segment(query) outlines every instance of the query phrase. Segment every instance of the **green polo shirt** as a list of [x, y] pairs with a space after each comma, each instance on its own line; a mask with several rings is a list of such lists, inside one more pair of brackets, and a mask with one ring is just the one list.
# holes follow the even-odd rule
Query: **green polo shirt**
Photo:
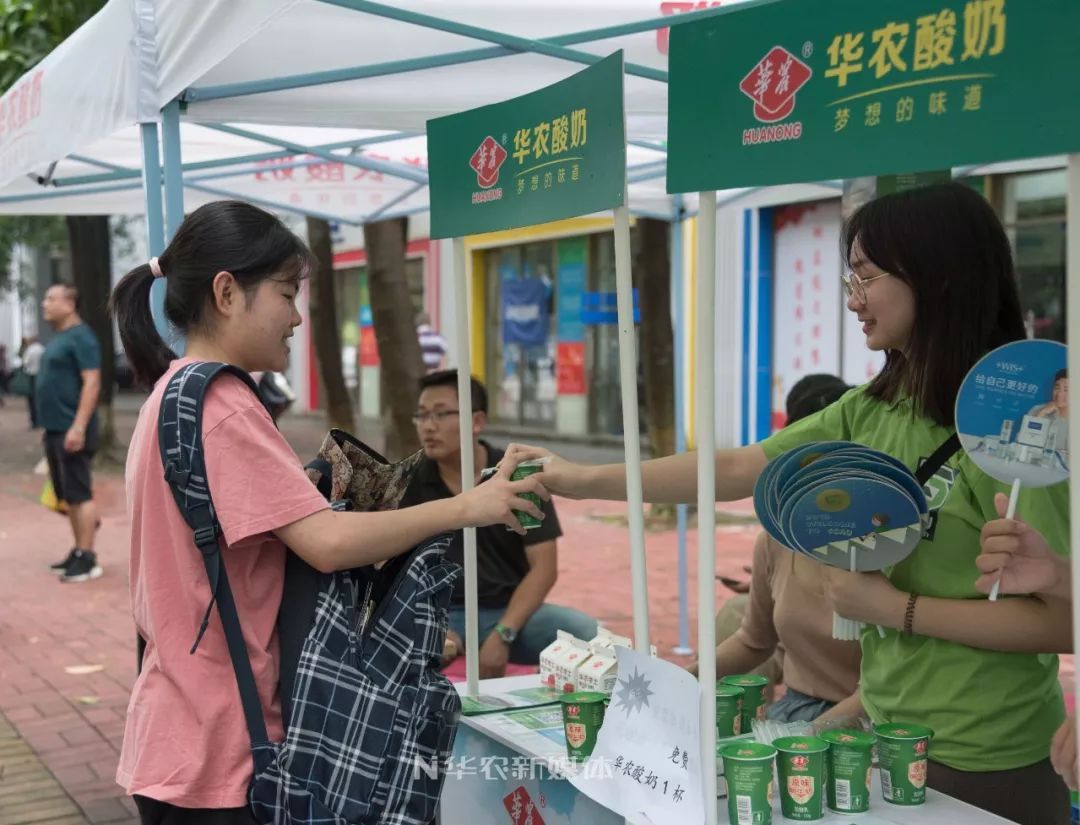
[[[932, 759], [963, 771], [993, 771], [1020, 768], [1048, 758], [1051, 737], [1065, 717], [1056, 656], [988, 651], [934, 638], [904, 635], [891, 629], [883, 640], [872, 626], [862, 637], [861, 695], [866, 711], [875, 723], [905, 722], [926, 725], [936, 732], [931, 751]], [[956, 599], [985, 599], [974, 587], [982, 524], [997, 517], [993, 502], [995, 492], [1008, 492], [1008, 487], [986, 476], [963, 452], [957, 452], [926, 486], [935, 519], [912, 555], [885, 573], [899, 590], [927, 596]], [[761, 444], [770, 459], [806, 442], [847, 439], [893, 455], [913, 470], [954, 432], [915, 413], [909, 399], [891, 406], [868, 397], [862, 387], [850, 391], [831, 406], [776, 433]], [[1021, 491], [1017, 514], [1045, 535], [1052, 548], [1068, 552], [1068, 483]]]

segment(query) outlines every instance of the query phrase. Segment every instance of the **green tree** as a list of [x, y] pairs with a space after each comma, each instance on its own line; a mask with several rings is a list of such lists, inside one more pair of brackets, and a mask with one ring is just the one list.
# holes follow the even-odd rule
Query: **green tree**
[[104, 0], [0, 0], [0, 89], [5, 90], [42, 59], [82, 24], [105, 5]]
[[396, 218], [367, 223], [363, 226], [372, 314], [381, 364], [380, 377], [380, 395], [384, 411], [383, 417], [387, 456], [394, 461], [419, 450], [420, 443], [411, 417], [415, 409], [418, 383], [425, 371], [416, 331], [415, 311], [410, 298], [405, 269], [408, 218]]
[[[639, 244], [633, 265], [639, 286], [641, 314], [640, 339], [646, 425], [653, 458], [675, 453], [675, 401], [674, 336], [671, 312], [671, 292], [672, 274], [670, 265], [669, 238], [670, 232], [679, 230], [665, 221], [643, 218], [638, 221]], [[672, 505], [654, 504], [650, 511], [650, 519], [661, 524], [671, 520], [676, 510]]]
[[318, 262], [318, 268], [310, 279], [309, 308], [311, 317], [312, 331], [325, 407], [329, 426], [354, 432], [354, 421], [351, 401], [345, 383], [342, 367], [340, 325], [337, 316], [337, 305], [335, 293], [331, 231], [327, 221], [310, 216], [306, 218], [308, 242]]
[[[104, 6], [104, 0], [0, 0], [0, 95], [5, 92], [85, 21]], [[0, 290], [12, 286], [20, 287], [21, 283], [10, 284], [12, 253], [17, 246], [48, 247], [62, 243], [65, 229], [63, 219], [56, 216], [19, 215], [0, 218]]]
[[[107, 298], [111, 283], [111, 260], [108, 218], [104, 216], [70, 216], [66, 218], [25, 215], [0, 218], [0, 287], [7, 286], [15, 246], [46, 247], [58, 246], [66, 231], [75, 283], [83, 297], [83, 317], [100, 339], [103, 356], [103, 383], [100, 405], [102, 425], [100, 448], [105, 455], [115, 443], [112, 410], [112, 397], [115, 347], [112, 326], [107, 314]], [[104, 5], [104, 0], [0, 0], [0, 93], [5, 92]]]

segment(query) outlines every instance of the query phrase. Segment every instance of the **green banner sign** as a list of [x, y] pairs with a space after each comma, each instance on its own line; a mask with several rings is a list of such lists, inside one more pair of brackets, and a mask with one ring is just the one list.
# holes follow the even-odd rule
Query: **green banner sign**
[[1080, 75], [1080, 1], [1064, 0], [831, 0], [827, 3], [780, 0], [673, 27], [670, 39], [668, 192], [683, 192], [900, 173], [1076, 151], [1080, 150], [1080, 111], [1070, 84]]
[[623, 55], [621, 51], [558, 83], [511, 100], [428, 121], [427, 128], [432, 238], [455, 237], [537, 224], [609, 209], [625, 204], [626, 176], [625, 121], [623, 103]]

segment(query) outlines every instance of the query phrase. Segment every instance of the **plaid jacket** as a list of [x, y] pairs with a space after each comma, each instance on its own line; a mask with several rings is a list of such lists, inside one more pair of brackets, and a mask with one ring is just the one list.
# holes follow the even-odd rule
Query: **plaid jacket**
[[[166, 479], [203, 556], [213, 595], [195, 646], [204, 632], [216, 601], [233, 663], [252, 746], [254, 769], [249, 798], [256, 821], [265, 825], [423, 825], [434, 819], [461, 706], [456, 690], [438, 670], [447, 626], [446, 610], [458, 567], [444, 559], [450, 537], [429, 540], [393, 566], [393, 580], [379, 582], [384, 574], [372, 568], [318, 575], [315, 613], [295, 665], [285, 743], [270, 743], [218, 542], [221, 532], [210, 497], [202, 455], [201, 414], [206, 389], [217, 375], [229, 372], [254, 387], [248, 374], [223, 364], [197, 363], [182, 368], [169, 380], [159, 416], [159, 443]], [[372, 598], [379, 583], [379, 599]]]

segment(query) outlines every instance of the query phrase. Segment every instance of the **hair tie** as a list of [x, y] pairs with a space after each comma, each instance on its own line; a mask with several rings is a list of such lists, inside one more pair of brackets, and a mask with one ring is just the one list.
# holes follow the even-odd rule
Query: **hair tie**
[[155, 278], [160, 278], [164, 277], [164, 273], [161, 268], [158, 257], [151, 257], [148, 263], [150, 270]]

